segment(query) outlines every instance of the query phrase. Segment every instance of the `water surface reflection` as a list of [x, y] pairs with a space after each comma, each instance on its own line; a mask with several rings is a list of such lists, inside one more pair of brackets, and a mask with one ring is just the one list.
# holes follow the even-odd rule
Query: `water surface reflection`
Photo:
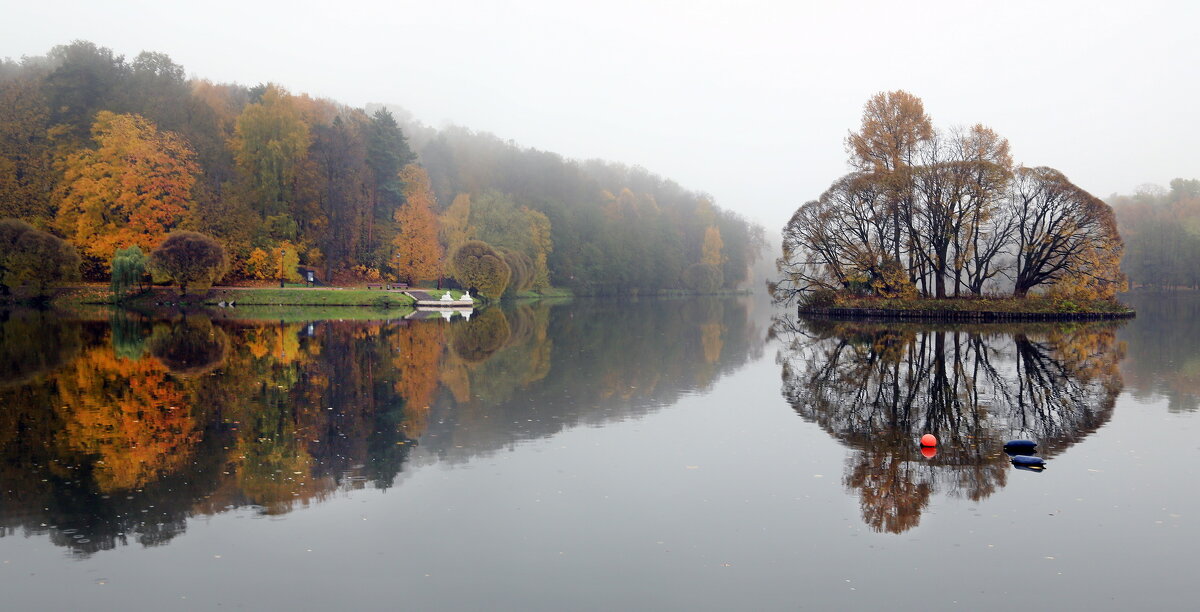
[[419, 445], [427, 460], [459, 462], [576, 426], [625, 419], [667, 405], [762, 354], [761, 331], [749, 319], [746, 304], [729, 298], [613, 304], [580, 302], [561, 308], [545, 303], [484, 310], [469, 320], [321, 321], [298, 323], [222, 320], [192, 314], [171, 320], [148, 320], [129, 313], [115, 313], [107, 320], [73, 321], [47, 312], [17, 311], [0, 313], [0, 490], [0, 527], [4, 534], [42, 535], [82, 556], [132, 542], [147, 546], [167, 543], [187, 528], [187, 518], [247, 507], [262, 515], [278, 515], [357, 488], [393, 488]]
[[[1002, 447], [1005, 440], [1026, 438], [1038, 441], [1040, 456], [1051, 458], [1108, 422], [1123, 382], [1118, 367], [1126, 349], [1116, 338], [1117, 323], [1088, 323], [938, 326], [922, 324], [778, 320], [771, 331], [783, 341], [779, 354], [785, 398], [802, 417], [817, 424], [851, 449], [845, 468], [844, 485], [858, 493], [863, 519], [873, 530], [900, 533], [916, 527], [934, 492], [979, 501], [1005, 485], [1011, 469]], [[916, 442], [923, 433], [934, 433], [940, 441], [935, 457], [925, 457]]]
[[1146, 402], [1156, 402], [1163, 396], [1167, 399], [1169, 411], [1173, 413], [1193, 412], [1200, 408], [1200, 353], [1196, 350], [1200, 343], [1200, 294], [1193, 291], [1173, 292], [1136, 292], [1122, 296], [1122, 300], [1138, 310], [1138, 317], [1123, 329], [1123, 336], [1128, 338], [1128, 359], [1124, 360], [1122, 367], [1129, 390], [1139, 399]]

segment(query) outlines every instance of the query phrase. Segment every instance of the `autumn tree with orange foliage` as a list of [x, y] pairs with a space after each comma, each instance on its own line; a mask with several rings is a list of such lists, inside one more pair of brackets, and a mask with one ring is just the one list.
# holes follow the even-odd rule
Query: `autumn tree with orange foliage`
[[67, 157], [63, 162], [64, 180], [59, 190], [57, 228], [80, 249], [84, 257], [96, 262], [107, 263], [118, 249], [135, 245], [147, 250], [153, 249], [179, 224], [191, 203], [191, 192], [198, 170], [192, 150], [181, 137], [171, 132], [159, 131], [153, 123], [140, 116], [101, 111], [91, 129], [96, 149], [83, 149]]
[[443, 250], [438, 238], [438, 219], [434, 212], [436, 202], [428, 176], [424, 169], [415, 164], [408, 164], [400, 173], [400, 179], [404, 184], [403, 190], [405, 201], [396, 211], [395, 219], [399, 227], [393, 243], [396, 249], [395, 262], [397, 277], [406, 278], [410, 284], [417, 279], [430, 279], [439, 276], [442, 269]]

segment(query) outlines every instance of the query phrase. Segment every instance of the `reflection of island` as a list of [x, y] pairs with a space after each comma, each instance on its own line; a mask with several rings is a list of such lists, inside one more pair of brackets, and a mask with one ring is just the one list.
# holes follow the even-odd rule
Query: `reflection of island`
[[[864, 519], [875, 531], [902, 532], [916, 526], [934, 491], [980, 500], [1004, 485], [1009, 470], [1002, 442], [1018, 437], [1038, 440], [1040, 455], [1052, 458], [1108, 421], [1123, 383], [1117, 368], [1124, 349], [1115, 339], [1116, 325], [1108, 323], [932, 326], [916, 324], [878, 324], [780, 320], [772, 332], [787, 342], [778, 357], [783, 369], [784, 395], [797, 412], [852, 448], [844, 483], [859, 493]], [[936, 457], [926, 460], [915, 443], [923, 433], [934, 433], [940, 441]]]
[[[0, 489], [0, 533], [41, 534], [84, 555], [128, 543], [164, 544], [183, 531], [189, 517], [247, 507], [264, 514], [277, 514], [361, 487], [393, 487], [415, 447], [424, 447], [426, 460], [462, 461], [573, 426], [626, 418], [674, 402], [682, 393], [711, 384], [719, 375], [746, 363], [759, 332], [750, 324], [745, 305], [731, 299], [633, 303], [620, 308], [585, 301], [559, 308], [544, 303], [481, 311], [468, 320], [282, 323], [214, 322], [194, 316], [161, 323], [122, 314], [104, 322], [68, 322], [35, 312], [3, 318], [1, 352], [20, 376], [0, 386]], [[47, 330], [36, 343], [35, 327]]]

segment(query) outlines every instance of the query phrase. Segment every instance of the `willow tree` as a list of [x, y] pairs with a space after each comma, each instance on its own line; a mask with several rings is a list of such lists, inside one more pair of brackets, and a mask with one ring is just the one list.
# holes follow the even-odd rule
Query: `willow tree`
[[1014, 239], [1015, 263], [1013, 296], [1023, 297], [1032, 289], [1041, 285], [1060, 285], [1086, 297], [1110, 298], [1124, 286], [1125, 279], [1118, 266], [1123, 248], [1112, 209], [1102, 201], [1071, 183], [1061, 172], [1048, 167], [1018, 168], [1010, 188], [1007, 207], [1015, 222]]
[[114, 297], [119, 299], [125, 297], [133, 286], [140, 284], [146, 269], [147, 257], [138, 246], [134, 245], [118, 251], [115, 255], [110, 266], [111, 277], [110, 286]]
[[783, 234], [784, 256], [776, 264], [785, 277], [771, 289], [777, 298], [787, 301], [798, 294], [815, 290], [845, 290], [894, 297], [913, 294], [914, 290], [892, 249], [897, 219], [893, 214], [889, 189], [878, 173], [852, 173], [838, 180], [819, 198], [800, 207], [785, 226]]

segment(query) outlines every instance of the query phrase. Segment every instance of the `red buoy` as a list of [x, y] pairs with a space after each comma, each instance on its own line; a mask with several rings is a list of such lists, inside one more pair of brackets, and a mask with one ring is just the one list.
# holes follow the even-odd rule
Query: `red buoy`
[[923, 446], [920, 450], [921, 453], [925, 458], [930, 459], [934, 458], [937, 454], [937, 450], [936, 447], [927, 446]]
[[924, 434], [920, 440], [920, 445], [924, 447], [936, 447], [937, 443], [936, 437], [932, 434]]

